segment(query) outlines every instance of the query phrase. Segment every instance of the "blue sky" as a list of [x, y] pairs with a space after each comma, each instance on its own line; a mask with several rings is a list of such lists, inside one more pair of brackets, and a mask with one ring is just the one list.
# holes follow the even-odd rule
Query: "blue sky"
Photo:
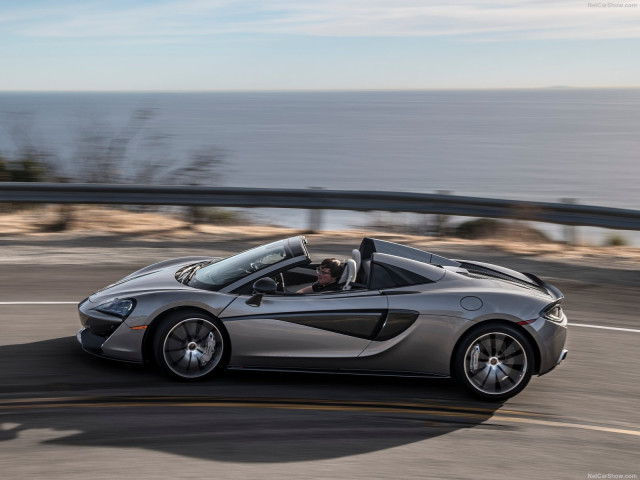
[[562, 0], [553, 1], [481, 0], [314, 0], [191, 0], [139, 1], [0, 0], [0, 91], [158, 91], [396, 89], [583, 87], [640, 87], [640, 0], [616, 0], [612, 2]]

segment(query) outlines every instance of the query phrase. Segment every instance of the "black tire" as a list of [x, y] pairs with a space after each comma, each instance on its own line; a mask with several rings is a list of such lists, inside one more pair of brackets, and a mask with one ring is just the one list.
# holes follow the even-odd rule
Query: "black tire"
[[186, 311], [177, 311], [164, 318], [153, 338], [153, 352], [156, 363], [165, 373], [174, 378], [184, 381], [198, 381], [218, 374], [226, 368], [231, 351], [229, 339], [225, 329], [219, 320], [200, 312]]
[[472, 330], [464, 335], [455, 352], [453, 362], [454, 377], [475, 396], [484, 400], [499, 401], [512, 397], [522, 391], [530, 381], [534, 366], [534, 356], [532, 348], [527, 338], [514, 327], [507, 325], [489, 324]]

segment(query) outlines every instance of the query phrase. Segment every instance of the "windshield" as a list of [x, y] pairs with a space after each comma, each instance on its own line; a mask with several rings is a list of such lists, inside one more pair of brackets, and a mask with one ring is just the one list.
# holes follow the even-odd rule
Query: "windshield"
[[212, 290], [218, 290], [223, 287], [243, 278], [248, 275], [292, 257], [288, 252], [286, 245], [286, 241], [279, 241], [267, 245], [258, 247], [227, 258], [212, 264], [203, 266], [197, 270], [187, 283], [190, 286]]

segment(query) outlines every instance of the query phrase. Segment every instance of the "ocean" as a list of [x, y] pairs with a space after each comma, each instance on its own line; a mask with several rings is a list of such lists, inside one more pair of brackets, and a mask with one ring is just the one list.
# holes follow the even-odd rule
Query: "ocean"
[[[50, 155], [69, 179], [82, 170], [77, 161], [101, 154], [113, 146], [112, 138], [127, 139], [120, 143], [122, 162], [116, 172], [123, 181], [135, 182], [143, 171], [166, 172], [200, 152], [215, 149], [222, 162], [210, 179], [200, 179], [203, 184], [218, 186], [404, 191], [553, 202], [569, 198], [583, 204], [640, 209], [640, 89], [542, 89], [528, 90], [303, 92], [121, 93], [0, 93], [0, 155], [10, 158], [22, 147], [30, 146]], [[287, 210], [261, 210], [254, 213], [263, 222], [299, 227], [306, 222], [306, 212]], [[323, 228], [365, 227], [371, 216], [344, 212], [324, 212]], [[583, 228], [585, 236], [598, 242], [606, 232]], [[621, 233], [635, 244], [640, 244], [637, 233]], [[548, 227], [550, 233], [562, 231], [557, 227]], [[162, 183], [173, 181], [165, 176]]]

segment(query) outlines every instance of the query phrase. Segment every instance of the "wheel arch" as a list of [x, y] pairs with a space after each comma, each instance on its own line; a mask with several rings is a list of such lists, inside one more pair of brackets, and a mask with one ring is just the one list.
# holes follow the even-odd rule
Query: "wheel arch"
[[455, 377], [454, 361], [458, 351], [462, 344], [464, 339], [470, 334], [475, 331], [490, 326], [507, 326], [515, 329], [525, 337], [529, 343], [534, 355], [534, 367], [532, 372], [534, 375], [538, 375], [541, 362], [541, 353], [538, 345], [533, 337], [523, 326], [511, 321], [500, 319], [487, 319], [475, 324], [466, 330], [458, 339], [454, 347], [451, 351], [449, 366], [450, 372], [452, 377]]

